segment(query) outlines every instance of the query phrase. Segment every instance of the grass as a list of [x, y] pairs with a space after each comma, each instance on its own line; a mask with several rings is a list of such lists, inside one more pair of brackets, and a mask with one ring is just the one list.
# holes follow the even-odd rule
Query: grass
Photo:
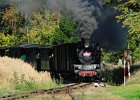
[[29, 82], [25, 83], [18, 83], [13, 86], [9, 87], [1, 87], [0, 90], [0, 96], [9, 94], [13, 94], [22, 92], [31, 91], [39, 89], [48, 89], [58, 87], [63, 86], [63, 84], [56, 84], [56, 82], [54, 81], [50, 81], [52, 82], [40, 83]]
[[[34, 70], [32, 66], [24, 62], [19, 59], [15, 59], [6, 57], [0, 57], [0, 95], [3, 95], [17, 93], [25, 91], [30, 91], [38, 89], [45, 89], [52, 88], [60, 86], [62, 86], [62, 84], [58, 85], [54, 82], [56, 81], [52, 81], [48, 72], [44, 72], [38, 73], [38, 72]], [[131, 79], [131, 81], [127, 81], [128, 86], [114, 86], [106, 88], [97, 88], [93, 87], [81, 90], [75, 91], [72, 94], [74, 98], [78, 98], [75, 100], [103, 100], [101, 99], [108, 100], [140, 100], [140, 71], [138, 71]], [[71, 97], [63, 95], [57, 95], [57, 97], [61, 100], [71, 100]], [[43, 96], [45, 98], [47, 96]], [[42, 95], [41, 97], [39, 98], [42, 98]], [[41, 100], [43, 99], [39, 99]]]
[[131, 80], [129, 81], [127, 81], [128, 86], [129, 85], [134, 84], [139, 84], [140, 82], [140, 71], [136, 71], [138, 72], [135, 72], [133, 76], [131, 76]]
[[122, 97], [123, 98], [125, 99], [123, 100], [140, 100], [140, 84], [134, 84], [132, 85], [124, 86], [116, 87], [112, 87], [111, 90], [114, 95], [118, 95]]
[[[106, 88], [95, 88], [95, 87], [88, 89], [85, 90], [85, 89], [74, 92], [73, 95], [76, 97], [74, 98], [78, 98], [75, 100], [140, 100], [140, 84], [132, 84], [134, 85], [120, 86], [114, 86]], [[83, 91], [83, 95], [82, 93]]]
[[[80, 91], [80, 90], [73, 93], [73, 95], [77, 97], [78, 99], [75, 100], [140, 100], [140, 71], [137, 71], [132, 77], [131, 75], [131, 80], [129, 81], [130, 80], [125, 81], [127, 82], [127, 85], [126, 86], [120, 85], [122, 86], [110, 86], [106, 88], [95, 88], [94, 86], [88, 89], [84, 89]], [[83, 92], [84, 94], [84, 95], [82, 94]]]
[[63, 85], [61, 84], [56, 84], [55, 81], [52, 80], [49, 72], [40, 72], [38, 73], [30, 64], [26, 63], [23, 61], [19, 59], [12, 58], [6, 57], [0, 57], [0, 95], [11, 94], [17, 93], [25, 91], [30, 91], [38, 89], [45, 89], [57, 87]]

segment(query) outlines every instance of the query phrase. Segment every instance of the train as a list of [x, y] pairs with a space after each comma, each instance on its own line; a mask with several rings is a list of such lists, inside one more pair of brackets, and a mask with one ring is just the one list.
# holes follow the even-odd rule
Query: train
[[80, 80], [86, 80], [84, 79], [93, 80], [102, 80], [101, 65], [101, 49], [98, 43], [90, 43], [90, 40], [88, 39], [80, 39], [82, 40], [78, 43], [74, 43], [66, 44], [61, 45], [53, 46], [52, 51], [53, 56], [52, 57], [50, 60], [51, 64], [50, 64], [52, 69], [53, 75], [57, 77], [60, 77], [60, 74], [62, 77], [65, 76], [67, 80], [67, 78], [70, 77]]
[[[74, 69], [74, 73], [79, 77], [88, 77], [96, 79], [95, 78], [97, 79], [98, 76], [99, 78], [101, 66], [101, 51], [100, 47], [98, 43], [94, 43], [94, 45], [91, 45], [87, 42], [83, 43], [86, 45], [82, 46], [82, 48], [78, 48], [77, 51], [78, 58], [80, 62], [81, 63], [76, 63], [73, 65]], [[88, 41], [87, 39], [86, 41]]]
[[77, 80], [77, 78], [80, 79], [85, 79], [87, 78], [96, 80], [100, 80], [101, 78], [101, 67], [102, 69], [100, 62], [101, 64], [101, 49], [98, 43], [90, 43], [90, 40], [86, 39], [81, 39], [81, 41], [77, 43], [68, 43], [56, 45], [49, 46], [37, 44], [29, 44], [19, 45], [8, 47], [0, 48], [0, 55], [3, 56], [7, 56], [21, 59], [28, 63], [32, 64], [36, 70], [41, 71], [50, 71], [52, 78], [56, 79], [60, 79], [60, 77], [64, 78], [65, 79], [73, 79]]

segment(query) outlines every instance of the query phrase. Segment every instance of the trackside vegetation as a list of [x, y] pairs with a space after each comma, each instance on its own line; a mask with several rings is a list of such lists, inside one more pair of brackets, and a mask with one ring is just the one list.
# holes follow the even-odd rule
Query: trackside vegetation
[[[52, 80], [49, 72], [37, 72], [30, 64], [26, 63], [23, 61], [19, 59], [10, 58], [6, 57], [0, 57], [0, 88], [0, 95], [9, 94], [11, 94], [26, 91], [30, 91], [38, 89], [45, 89], [52, 88], [56, 87], [61, 86], [63, 85], [61, 80], [60, 84], [58, 84], [54, 81], [56, 80]], [[16, 62], [16, 66], [15, 64]]]

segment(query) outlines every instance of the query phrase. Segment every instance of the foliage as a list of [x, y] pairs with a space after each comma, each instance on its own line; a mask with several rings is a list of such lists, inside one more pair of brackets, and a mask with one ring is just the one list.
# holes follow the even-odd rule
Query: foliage
[[132, 51], [133, 55], [133, 59], [136, 61], [140, 60], [140, 43], [139, 45], [140, 39], [140, 1], [138, 0], [128, 0], [124, 2], [119, 4], [117, 7], [115, 7], [117, 10], [121, 12], [121, 14], [115, 18], [119, 19], [118, 20], [118, 21], [122, 21], [123, 23], [123, 27], [127, 27], [128, 29], [128, 42], [130, 46], [130, 48]]
[[78, 41], [77, 37], [73, 34], [75, 34], [76, 27], [77, 28], [75, 23], [72, 21], [72, 17], [69, 16], [71, 15], [60, 15], [60, 13], [56, 11], [51, 12], [46, 9], [42, 9], [41, 11], [36, 11], [29, 15], [32, 15], [25, 18], [20, 11], [15, 5], [7, 5], [4, 10], [0, 8], [0, 19], [1, 17], [0, 26], [0, 43], [1, 47], [13, 45], [18, 44], [32, 43], [43, 44], [48, 45], [57, 44], [63, 41], [65, 43], [74, 42]]
[[118, 63], [118, 59], [123, 59], [123, 52], [121, 51], [114, 52], [108, 51], [104, 51], [103, 49], [102, 54], [102, 61], [104, 61], [108, 63], [111, 63], [116, 65]]
[[58, 87], [64, 86], [64, 84], [56, 84], [55, 81], [50, 81], [43, 83], [39, 83], [39, 84], [34, 82], [30, 82], [20, 83], [16, 83], [16, 84], [9, 87], [3, 88], [5, 87], [0, 87], [0, 96], [3, 95], [11, 93], [18, 93], [26, 91], [31, 91], [35, 90], [39, 89], [37, 90], [42, 89], [48, 89]]
[[[70, 14], [68, 14], [68, 12], [63, 15], [59, 14], [61, 13], [57, 11], [51, 11], [51, 12], [46, 9], [42, 9], [39, 11], [34, 12], [27, 17], [23, 16], [18, 8], [14, 5], [9, 4], [9, 5], [4, 8], [0, 8], [0, 46], [2, 47], [12, 45], [20, 44], [24, 44], [28, 42], [29, 40], [29, 43], [35, 43], [49, 45], [62, 43], [67, 43], [76, 42], [80, 40], [76, 37], [76, 32], [77, 26]], [[105, 4], [111, 5], [114, 4], [116, 9], [117, 10], [121, 12], [119, 16], [116, 16], [117, 20], [123, 22], [123, 27], [127, 27], [128, 29], [128, 43], [130, 44], [130, 48], [132, 51], [133, 55], [133, 59], [136, 61], [140, 59], [140, 43], [139, 45], [140, 39], [140, 5], [139, 0], [103, 0]], [[104, 59], [109, 60], [110, 58], [108, 57], [114, 57], [112, 59], [116, 61], [117, 58], [116, 54], [114, 54], [110, 55], [106, 53], [104, 57]]]
[[54, 34], [54, 43], [58, 43], [57, 44], [61, 42], [67, 43], [76, 42], [80, 40], [76, 37], [76, 35], [75, 30], [76, 32], [77, 27], [71, 16], [68, 14], [69, 15], [64, 14], [66, 15], [61, 16], [59, 24], [59, 26], [56, 30]]
[[107, 51], [102, 51], [102, 61], [104, 61], [109, 62], [110, 60], [110, 53], [106, 52]]
[[[103, 0], [105, 4], [110, 5], [108, 6], [113, 6], [116, 10], [120, 12], [118, 16], [116, 16], [117, 20], [123, 23], [123, 27], [126, 27], [128, 30], [128, 38], [127, 36], [129, 47], [130, 45], [130, 49], [132, 50], [133, 61], [134, 60], [133, 62], [136, 62], [140, 60], [140, 43], [139, 45], [140, 39], [140, 27], [139, 29], [140, 25], [140, 0]], [[127, 50], [127, 45], [126, 48]]]
[[55, 29], [59, 27], [59, 17], [58, 19], [59, 14], [54, 12], [55, 13], [52, 13], [47, 11], [43, 14], [45, 15], [40, 15], [42, 14], [38, 12], [34, 12], [28, 24], [29, 24], [28, 29], [28, 33], [26, 34], [28, 34], [30, 38], [30, 42], [32, 43], [36, 43], [50, 45], [53, 43], [53, 38], [55, 30]]
[[6, 25], [10, 27], [8, 28], [15, 28], [16, 27], [16, 23], [19, 22], [18, 19], [19, 21], [18, 17], [19, 13], [18, 9], [14, 6], [9, 6], [11, 7], [7, 8], [6, 9], [3, 16], [3, 21], [5, 25], [6, 23]]
[[12, 45], [14, 45], [14, 42], [15, 40], [13, 35], [6, 35], [2, 33], [0, 33], [0, 46], [2, 47]]

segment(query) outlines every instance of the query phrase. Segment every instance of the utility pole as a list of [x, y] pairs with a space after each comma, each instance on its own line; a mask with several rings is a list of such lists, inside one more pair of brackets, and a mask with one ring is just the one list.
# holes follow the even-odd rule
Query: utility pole
[[127, 51], [124, 51], [124, 85], [126, 85], [126, 61], [127, 55]]
[[127, 54], [127, 60], [128, 72], [128, 76], [129, 82], [131, 77], [130, 67], [131, 57], [131, 53], [130, 48], [128, 43]]

